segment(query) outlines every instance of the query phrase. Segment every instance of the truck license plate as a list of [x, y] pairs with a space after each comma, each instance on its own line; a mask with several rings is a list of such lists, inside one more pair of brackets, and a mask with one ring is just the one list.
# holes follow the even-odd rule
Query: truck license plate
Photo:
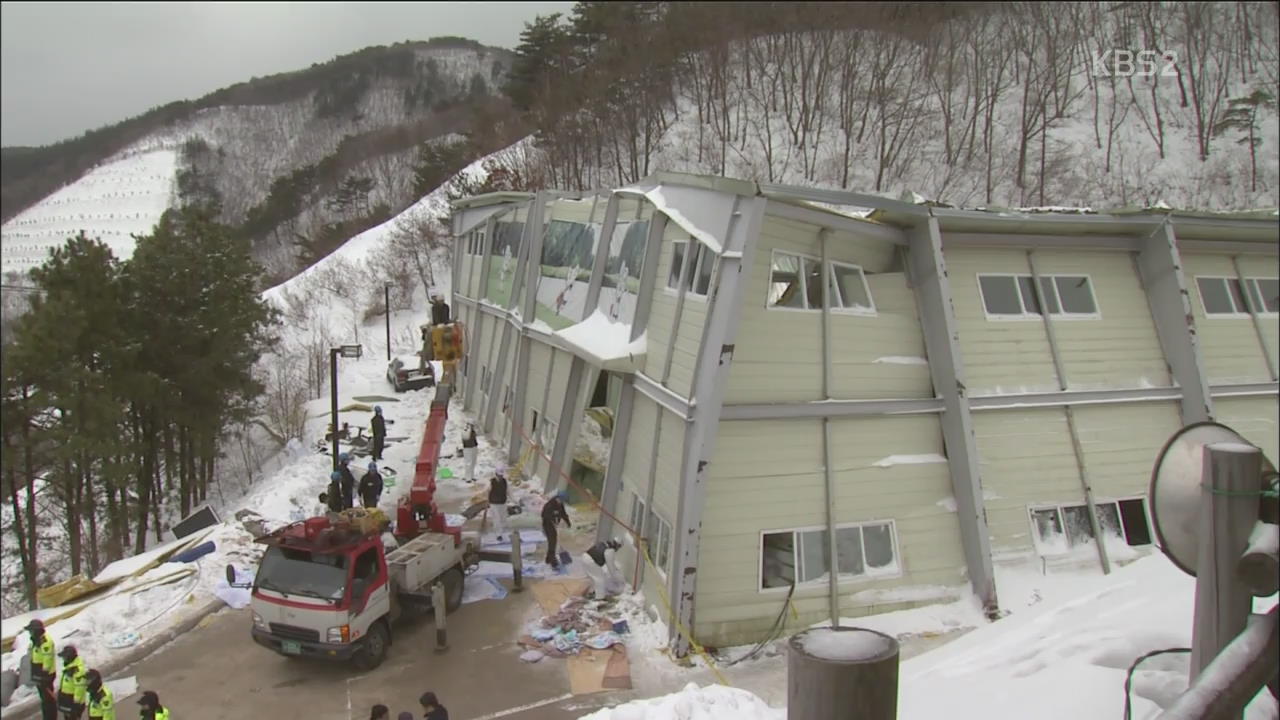
[[281, 649], [283, 653], [296, 655], [301, 653], [301, 647], [298, 642], [290, 641], [282, 641]]

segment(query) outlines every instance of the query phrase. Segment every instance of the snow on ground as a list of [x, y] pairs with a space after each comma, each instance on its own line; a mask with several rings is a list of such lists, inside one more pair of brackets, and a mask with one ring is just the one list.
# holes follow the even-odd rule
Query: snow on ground
[[74, 182], [60, 189], [14, 217], [0, 227], [0, 270], [24, 272], [45, 262], [50, 249], [62, 246], [66, 240], [84, 230], [90, 238], [99, 238], [110, 247], [117, 258], [124, 259], [131, 256], [135, 242], [131, 234], [148, 234], [170, 204], [178, 158], [174, 149], [144, 149], [137, 147], [104, 162]]
[[694, 683], [690, 683], [680, 692], [652, 699], [638, 700], [602, 710], [583, 716], [582, 720], [709, 720], [723, 718], [737, 720], [786, 720], [786, 710], [774, 710], [757, 697], [746, 691], [714, 685], [700, 688]]
[[[841, 625], [871, 629], [899, 638], [901, 653], [898, 717], [902, 720], [930, 720], [941, 717], [980, 717], [990, 720], [1113, 718], [1123, 714], [1125, 671], [1136, 658], [1152, 650], [1190, 646], [1195, 582], [1156, 552], [1105, 575], [1096, 570], [1067, 571], [1045, 575], [1027, 566], [997, 567], [997, 583], [1002, 606], [1009, 614], [996, 622], [986, 622], [976, 599], [970, 594], [954, 602], [861, 618], [841, 618]], [[1188, 655], [1178, 654], [1150, 658], [1135, 671], [1133, 683], [1133, 718], [1150, 719], [1187, 687]], [[729, 682], [777, 709], [787, 704], [786, 651], [777, 643], [760, 658], [722, 669]], [[731, 720], [742, 716], [736, 710], [707, 706], [697, 715], [678, 713], [696, 706], [695, 688], [662, 699], [619, 706], [634, 714], [595, 714], [591, 720], [669, 720], [691, 716], [706, 720]], [[644, 689], [686, 682], [709, 684], [716, 681], [709, 670], [679, 671], [669, 664], [655, 684], [652, 669], [641, 656], [632, 666], [641, 668], [636, 687]], [[1265, 690], [1248, 708], [1247, 718], [1276, 718], [1275, 705]], [[1276, 603], [1273, 597], [1255, 602], [1255, 611], [1264, 612]], [[744, 657], [749, 648], [731, 648], [722, 653], [728, 658]]]

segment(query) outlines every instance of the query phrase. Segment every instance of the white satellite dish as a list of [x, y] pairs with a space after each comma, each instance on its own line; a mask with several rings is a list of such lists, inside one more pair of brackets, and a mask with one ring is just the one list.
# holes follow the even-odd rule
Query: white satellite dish
[[[1199, 552], [1199, 533], [1205, 446], [1217, 443], [1233, 443], [1254, 445], [1229, 427], [1215, 422], [1202, 422], [1189, 425], [1176, 432], [1165, 444], [1154, 465], [1148, 496], [1154, 528], [1160, 548], [1175, 565], [1191, 576], [1195, 576]], [[1274, 472], [1276, 468], [1263, 456], [1263, 473]]]

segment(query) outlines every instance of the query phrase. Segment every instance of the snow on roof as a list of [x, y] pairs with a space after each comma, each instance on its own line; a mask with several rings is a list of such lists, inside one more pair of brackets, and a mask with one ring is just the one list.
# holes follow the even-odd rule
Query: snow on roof
[[634, 341], [630, 341], [631, 325], [614, 322], [598, 309], [586, 320], [554, 333], [556, 337], [588, 360], [608, 370], [633, 371], [645, 357], [648, 335], [642, 335]]
[[697, 226], [692, 220], [673, 204], [664, 192], [661, 185], [633, 185], [614, 190], [615, 193], [636, 195], [644, 197], [654, 205], [656, 210], [666, 215], [674, 222], [696, 239], [718, 255], [724, 252], [722, 242], [710, 232]]

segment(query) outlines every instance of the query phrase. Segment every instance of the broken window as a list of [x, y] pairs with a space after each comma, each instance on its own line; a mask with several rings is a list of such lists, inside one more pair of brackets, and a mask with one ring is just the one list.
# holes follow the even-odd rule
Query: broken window
[[642, 537], [644, 537], [644, 520], [646, 516], [645, 509], [645, 504], [642, 498], [637, 494], [633, 490], [631, 512], [629, 518], [629, 523], [632, 529]]
[[[1092, 543], [1094, 538], [1093, 529], [1089, 518], [1087, 505], [1080, 504], [1045, 508], [1035, 508], [1030, 510], [1037, 548], [1042, 556], [1064, 553], [1075, 547]], [[1133, 546], [1143, 546], [1152, 544], [1152, 533], [1146, 511], [1144, 498], [1136, 498], [1095, 503], [1099, 527], [1104, 534]]]
[[[788, 587], [793, 581], [800, 584], [827, 580], [831, 565], [827, 531], [823, 529], [806, 529], [765, 533], [762, 538], [761, 575], [761, 588]], [[873, 575], [884, 575], [898, 572], [892, 522], [878, 522], [836, 527], [836, 539], [837, 571], [842, 579]]]
[[644, 535], [650, 559], [663, 575], [668, 571], [668, 562], [670, 558], [671, 529], [670, 524], [651, 508], [648, 515], [647, 533]]
[[801, 257], [774, 250], [772, 258], [771, 277], [767, 303], [768, 307], [783, 307], [805, 309], [805, 298], [800, 273]]
[[835, 262], [831, 262], [830, 266], [832, 283], [829, 291], [832, 308], [865, 311], [874, 311], [874, 307], [863, 270], [858, 266]]
[[673, 242], [672, 257], [667, 284], [668, 289], [678, 290], [687, 243], [683, 242]]

